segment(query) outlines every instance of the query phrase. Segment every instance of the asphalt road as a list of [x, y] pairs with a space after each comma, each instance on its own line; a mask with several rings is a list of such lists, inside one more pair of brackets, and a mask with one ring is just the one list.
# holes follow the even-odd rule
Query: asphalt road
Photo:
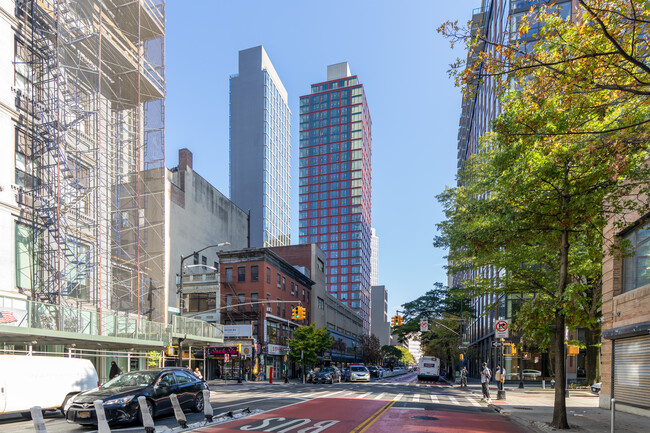
[[[216, 414], [248, 408], [254, 411], [253, 415], [233, 421], [201, 428], [201, 432], [263, 431], [293, 433], [363, 433], [404, 431], [421, 432], [445, 432], [458, 431], [520, 433], [520, 429], [506, 418], [497, 414], [477, 397], [466, 390], [450, 387], [443, 383], [431, 383], [417, 382], [414, 374], [408, 374], [370, 383], [312, 384], [279, 384], [247, 383], [240, 385], [219, 386], [211, 388], [211, 403]], [[46, 428], [49, 433], [70, 432], [92, 433], [96, 430], [67, 423], [61, 415], [53, 413], [46, 416]], [[19, 418], [14, 418], [0, 421], [0, 432], [35, 432], [33, 423]], [[179, 426], [173, 416], [155, 418], [157, 431]], [[186, 413], [188, 424], [197, 423], [203, 420], [203, 414]], [[131, 426], [124, 428], [113, 428], [113, 432], [143, 432], [143, 427]]]

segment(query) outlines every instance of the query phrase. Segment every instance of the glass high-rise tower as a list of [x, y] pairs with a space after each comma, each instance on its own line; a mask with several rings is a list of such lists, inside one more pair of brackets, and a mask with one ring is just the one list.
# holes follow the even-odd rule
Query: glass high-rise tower
[[361, 315], [364, 320], [364, 331], [369, 332], [370, 319], [371, 229], [371, 120], [363, 86], [359, 82], [357, 76], [351, 75], [347, 61], [327, 67], [327, 81], [311, 85], [311, 94], [300, 97], [300, 198], [299, 229], [300, 243], [316, 243], [327, 253], [327, 288], [329, 292]]
[[290, 112], [288, 105], [288, 94], [263, 47], [259, 46], [239, 51], [239, 73], [230, 77], [230, 199], [243, 210], [250, 213], [250, 241], [252, 247], [268, 247], [290, 245], [290, 159], [291, 155]]

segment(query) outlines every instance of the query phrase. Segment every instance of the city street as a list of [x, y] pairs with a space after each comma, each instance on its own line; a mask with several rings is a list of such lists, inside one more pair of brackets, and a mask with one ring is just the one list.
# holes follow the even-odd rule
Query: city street
[[[200, 432], [260, 431], [315, 433], [319, 431], [337, 433], [350, 432], [429, 431], [444, 432], [459, 431], [492, 432], [523, 432], [521, 428], [497, 413], [472, 392], [450, 387], [443, 383], [432, 383], [418, 382], [414, 373], [369, 383], [313, 384], [287, 384], [245, 383], [240, 385], [212, 386], [211, 401], [215, 414], [247, 408], [257, 413], [244, 418], [203, 428]], [[90, 432], [94, 430], [67, 423], [60, 414], [46, 416], [47, 431], [51, 433], [66, 432]], [[0, 423], [0, 432], [34, 432], [33, 422], [17, 419]], [[173, 416], [155, 419], [157, 431], [178, 426]], [[202, 421], [202, 414], [187, 413], [188, 424]], [[141, 427], [129, 426], [122, 428], [115, 428], [111, 431], [143, 432]]]

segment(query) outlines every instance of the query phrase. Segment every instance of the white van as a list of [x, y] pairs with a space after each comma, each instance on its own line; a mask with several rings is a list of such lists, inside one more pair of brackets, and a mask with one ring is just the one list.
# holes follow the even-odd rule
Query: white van
[[62, 411], [70, 397], [82, 391], [98, 387], [98, 375], [93, 365], [89, 360], [74, 358], [38, 356], [0, 355], [0, 414], [15, 412], [23, 413], [26, 417], [32, 407], [39, 406], [44, 410], [58, 409]]
[[429, 380], [438, 381], [440, 374], [440, 359], [435, 357], [429, 356], [424, 356], [420, 358], [418, 368], [418, 380]]

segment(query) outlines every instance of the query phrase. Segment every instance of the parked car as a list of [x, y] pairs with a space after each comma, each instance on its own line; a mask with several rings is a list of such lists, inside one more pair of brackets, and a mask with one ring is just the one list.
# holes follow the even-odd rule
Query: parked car
[[103, 400], [107, 420], [110, 425], [143, 421], [137, 397], [144, 396], [152, 416], [173, 412], [170, 394], [176, 394], [182, 409], [191, 409], [197, 412], [202, 411], [205, 404], [202, 391], [209, 388], [205, 381], [197, 377], [189, 369], [178, 367], [170, 367], [161, 369], [140, 371], [125, 373], [114, 378], [96, 389], [80, 393], [74, 397], [70, 406], [66, 412], [66, 418], [68, 422], [86, 425], [97, 425], [97, 420], [93, 404], [95, 400]]
[[601, 382], [591, 385], [590, 389], [592, 393], [596, 394], [600, 394], [601, 386]]
[[317, 370], [314, 373], [312, 380], [313, 383], [329, 383], [333, 384], [335, 382], [341, 383], [341, 375], [340, 370], [336, 367], [330, 366], [332, 367], [324, 367]]
[[[95, 368], [90, 360], [77, 358], [42, 356], [6, 355], [0, 355], [0, 413], [20, 413], [27, 418], [31, 418], [30, 407], [39, 406], [44, 410], [63, 410], [72, 397], [80, 392], [98, 387], [98, 377]], [[17, 374], [17, 372], [28, 372], [28, 374]]]
[[367, 368], [370, 373], [371, 377], [381, 378], [383, 373], [381, 369], [377, 366], [373, 365], [369, 366]]
[[524, 369], [522, 373], [523, 375], [523, 379], [536, 379], [540, 377], [541, 377], [541, 371], [537, 370], [528, 369]]
[[354, 366], [350, 366], [349, 372], [346, 377], [346, 381], [354, 382], [357, 381], [365, 381], [370, 382], [370, 371], [364, 366], [358, 366], [352, 365]]

